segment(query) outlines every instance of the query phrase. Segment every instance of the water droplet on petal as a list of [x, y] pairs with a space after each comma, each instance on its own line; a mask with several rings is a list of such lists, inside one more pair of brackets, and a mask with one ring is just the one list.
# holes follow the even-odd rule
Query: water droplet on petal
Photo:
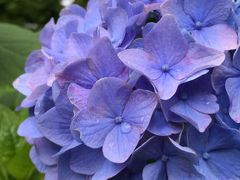
[[205, 152], [205, 154], [204, 152], [202, 156], [204, 160], [208, 160], [210, 156], [209, 153]]
[[124, 133], [129, 133], [130, 132], [132, 128], [130, 124], [126, 122], [122, 122], [124, 123], [121, 123], [121, 132]]

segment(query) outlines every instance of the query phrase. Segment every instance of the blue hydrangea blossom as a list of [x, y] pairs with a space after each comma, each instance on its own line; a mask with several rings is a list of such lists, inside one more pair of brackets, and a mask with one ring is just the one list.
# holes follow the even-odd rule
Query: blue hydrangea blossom
[[240, 51], [238, 47], [240, 17], [238, 7], [239, 2], [232, 2], [228, 0], [117, 0], [89, 0], [86, 9], [75, 4], [61, 10], [59, 19], [52, 19], [43, 27], [39, 38], [42, 48], [32, 52], [26, 62], [25, 73], [21, 75], [14, 81], [13, 86], [26, 97], [20, 104], [20, 108], [30, 108], [29, 117], [18, 127], [18, 134], [26, 138], [27, 143], [31, 144], [30, 157], [37, 170], [44, 174], [46, 180], [105, 180], [109, 179], [140, 180], [162, 179], [166, 180], [185, 179], [240, 179], [240, 143], [239, 138], [240, 134], [240, 96], [239, 92], [240, 72]]

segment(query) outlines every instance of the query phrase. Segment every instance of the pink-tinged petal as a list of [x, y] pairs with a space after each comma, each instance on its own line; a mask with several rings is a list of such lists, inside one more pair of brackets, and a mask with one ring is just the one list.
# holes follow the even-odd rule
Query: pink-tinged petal
[[160, 77], [162, 73], [160, 69], [160, 66], [152, 56], [144, 51], [140, 49], [128, 49], [119, 53], [118, 55], [121, 60], [124, 64], [130, 68], [139, 72], [143, 74], [152, 80], [156, 79]]
[[153, 80], [152, 82], [156, 88], [160, 99], [164, 100], [168, 100], [169, 99], [175, 94], [180, 83], [181, 82], [175, 79], [168, 73], [163, 73], [160, 78], [156, 79], [158, 80]]
[[218, 24], [210, 27], [208, 27], [202, 28], [201, 30], [197, 30], [192, 32], [192, 35], [196, 41], [196, 42], [205, 46], [211, 48], [221, 51], [237, 49], [237, 35], [234, 29], [229, 26], [225, 24]]
[[70, 101], [74, 106], [78, 108], [78, 110], [83, 110], [85, 109], [87, 105], [87, 101], [90, 91], [90, 89], [87, 89], [80, 86], [74, 83], [71, 83], [68, 88], [67, 94]]
[[178, 115], [183, 118], [191, 124], [201, 132], [204, 132], [207, 127], [208, 127], [212, 120], [210, 116], [199, 112], [190, 107], [187, 103], [180, 101], [180, 102], [171, 107], [170, 110]]
[[215, 113], [219, 111], [219, 105], [217, 103], [217, 97], [215, 95], [211, 94], [207, 94], [199, 93], [200, 94], [195, 94], [188, 99], [187, 102], [192, 108], [202, 113], [211, 114]]
[[26, 74], [23, 74], [16, 79], [13, 83], [13, 87], [19, 91], [21, 93], [26, 96], [28, 96], [32, 93], [32, 89], [29, 89], [31, 88], [27, 86], [27, 84], [30, 74], [28, 73], [24, 73]]
[[123, 120], [134, 126], [139, 129], [139, 132], [142, 133], [146, 130], [151, 119], [153, 113], [158, 103], [158, 100], [156, 95], [152, 92], [144, 90], [139, 90], [141, 89], [134, 91], [130, 96], [126, 105], [125, 106], [122, 117], [123, 117]]
[[144, 50], [149, 53], [153, 55], [157, 60], [159, 64], [167, 64], [171, 66], [177, 63], [182, 60], [185, 56], [187, 52], [188, 48], [188, 44], [186, 40], [182, 34], [174, 17], [169, 15], [166, 15], [159, 21], [145, 37], [144, 40]]
[[205, 69], [210, 68], [221, 65], [223, 62], [225, 58], [225, 54], [223, 52], [217, 51], [213, 49], [207, 48], [201, 45], [193, 43], [184, 59], [179, 63], [173, 66], [171, 71], [170, 72], [174, 78], [179, 80], [183, 80], [196, 73], [200, 71]]
[[226, 80], [226, 85], [225, 83], [226, 90], [228, 94], [230, 100], [230, 104], [229, 113], [231, 117], [235, 122], [240, 123], [240, 110], [239, 112], [240, 106], [240, 78], [230, 78]]
[[64, 52], [65, 57], [69, 62], [73, 62], [74, 61], [86, 59], [90, 50], [93, 45], [93, 40], [91, 36], [85, 34], [77, 33], [73, 33], [68, 40], [66, 44], [66, 46]]
[[48, 86], [44, 85], [38, 87], [30, 94], [32, 95], [27, 96], [21, 103], [21, 107], [29, 108], [30, 107], [34, 106], [38, 98], [46, 92], [49, 88]]
[[103, 152], [104, 156], [112, 162], [117, 163], [122, 163], [126, 161], [130, 157], [137, 145], [140, 138], [140, 134], [138, 129], [133, 126], [129, 125], [131, 124], [126, 124], [126, 122], [123, 122], [123, 123], [117, 126], [110, 132], [109, 133], [104, 142], [103, 148]]

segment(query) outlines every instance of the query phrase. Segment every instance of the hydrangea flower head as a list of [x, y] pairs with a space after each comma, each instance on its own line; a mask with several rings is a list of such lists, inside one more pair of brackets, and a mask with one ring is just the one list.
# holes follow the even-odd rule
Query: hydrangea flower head
[[22, 122], [18, 129], [18, 134], [26, 138], [27, 143], [31, 144], [30, 157], [37, 170], [45, 174], [45, 180], [105, 180], [109, 179], [142, 180], [209, 179], [240, 179], [240, 143], [239, 139], [240, 115], [240, 68], [239, 58], [240, 52], [239, 48], [235, 51], [238, 37], [240, 17], [236, 8], [238, 3], [233, 3], [229, 0], [140, 0], [90, 0], [86, 9], [75, 4], [61, 10], [59, 19], [55, 20], [51, 19], [44, 27], [40, 34], [41, 49], [32, 52], [27, 60], [24, 73], [13, 83], [14, 87], [26, 97], [20, 106], [30, 109], [28, 118]]

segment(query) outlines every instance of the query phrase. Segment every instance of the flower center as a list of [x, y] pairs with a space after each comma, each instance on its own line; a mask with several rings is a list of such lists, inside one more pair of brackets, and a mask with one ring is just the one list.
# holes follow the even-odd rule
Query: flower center
[[115, 119], [115, 123], [118, 124], [122, 123], [123, 120], [121, 116], [117, 116]]
[[205, 152], [206, 153], [203, 153], [202, 157], [204, 158], [202, 159], [208, 160], [210, 156], [209, 153]]
[[201, 30], [203, 26], [203, 24], [199, 21], [198, 20], [195, 24], [195, 26], [197, 30]]
[[161, 68], [162, 71], [165, 72], [169, 72], [169, 65], [167, 64], [163, 64]]

